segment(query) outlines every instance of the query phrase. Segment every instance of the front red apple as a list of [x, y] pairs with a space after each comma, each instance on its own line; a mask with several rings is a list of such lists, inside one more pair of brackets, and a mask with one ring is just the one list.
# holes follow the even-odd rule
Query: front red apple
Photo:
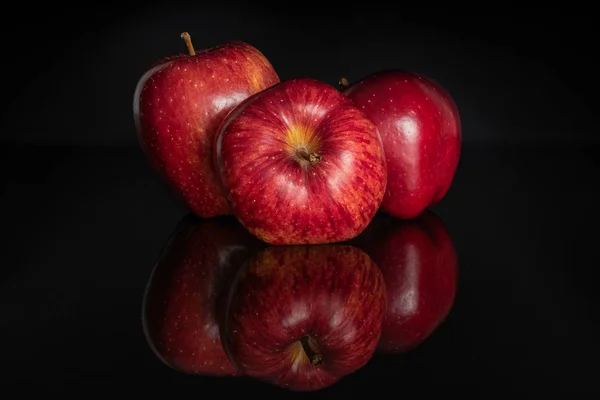
[[388, 171], [388, 182], [385, 196], [381, 206], [384, 211], [397, 217], [407, 219], [415, 217], [428, 207], [438, 203], [447, 193], [453, 180], [458, 165], [461, 148], [461, 126], [458, 109], [448, 91], [436, 82], [420, 74], [404, 71], [386, 71], [371, 75], [345, 88], [344, 92], [377, 126], [384, 145]]
[[197, 216], [206, 217], [230, 214], [231, 210], [214, 169], [213, 148], [216, 130], [227, 113], [244, 99], [278, 82], [279, 78], [268, 60], [257, 49], [246, 43], [234, 41], [222, 44], [213, 48], [195, 52], [187, 36], [190, 55], [180, 55], [162, 60], [143, 74], [136, 87], [133, 106], [135, 126], [141, 146], [154, 169], [177, 197], [183, 200]]
[[222, 311], [219, 306], [221, 293], [226, 293], [227, 284], [238, 269], [261, 242], [251, 235], [232, 217], [221, 217], [204, 220], [188, 216], [179, 224], [160, 257], [149, 281], [143, 303], [143, 319], [146, 337], [157, 356], [168, 366], [186, 373], [218, 376], [237, 375], [237, 371], [229, 361], [221, 345], [218, 322]]
[[283, 82], [252, 96], [237, 107], [227, 116], [217, 135], [216, 157], [222, 180], [235, 215], [248, 230], [262, 240], [271, 244], [318, 244], [344, 241], [356, 236], [365, 228], [376, 212], [384, 195], [387, 178], [383, 147], [377, 130], [373, 123], [342, 94], [330, 85], [309, 78], [301, 78]]
[[414, 219], [402, 220], [379, 213], [364, 233], [355, 239], [354, 243], [370, 255], [381, 269], [386, 282], [388, 306], [383, 325], [382, 334], [378, 348], [384, 352], [405, 352], [414, 348], [423, 342], [445, 319], [453, 304], [456, 292], [458, 265], [458, 257], [451, 238], [441, 219], [431, 211], [427, 210]]
[[239, 271], [231, 287], [224, 326], [221, 331], [224, 347], [232, 362], [245, 374], [294, 391], [316, 390], [332, 385], [340, 379], [364, 366], [369, 360], [376, 349], [386, 304], [385, 284], [380, 270], [364, 252], [355, 247], [339, 244], [314, 246], [274, 246], [264, 249], [255, 256]]

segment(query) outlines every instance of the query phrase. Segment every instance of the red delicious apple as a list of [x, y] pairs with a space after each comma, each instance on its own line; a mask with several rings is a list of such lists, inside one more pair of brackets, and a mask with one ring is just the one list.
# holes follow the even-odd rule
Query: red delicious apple
[[339, 244], [305, 246], [272, 246], [262, 250], [252, 257], [236, 276], [231, 286], [221, 335], [225, 350], [236, 367], [245, 374], [291, 390], [301, 391], [316, 390], [329, 386], [365, 365], [376, 350], [386, 305], [385, 284], [380, 270], [364, 252], [355, 247]]
[[139, 141], [150, 163], [175, 195], [184, 201], [194, 213], [201, 217], [209, 217], [230, 214], [231, 210], [214, 169], [213, 152], [214, 138], [217, 128], [227, 113], [245, 98], [279, 82], [276, 72], [263, 54], [249, 44], [237, 41], [228, 42], [212, 48], [195, 52], [188, 34], [184, 33], [182, 37], [186, 40], [190, 54], [180, 54], [160, 60], [141, 77], [135, 90], [133, 106], [134, 121]]
[[356, 236], [366, 227], [379, 207], [384, 194], [387, 180], [384, 153], [380, 137], [374, 124], [340, 92], [328, 84], [308, 78], [299, 78], [283, 82], [252, 96], [235, 108], [225, 119], [217, 134], [216, 161], [234, 213], [248, 230], [262, 240], [271, 244], [318, 244], [344, 241]]
[[405, 352], [414, 348], [425, 340], [446, 318], [453, 304], [457, 285], [458, 257], [451, 238], [441, 219], [429, 209], [415, 218], [408, 220], [403, 220], [379, 213], [363, 233], [352, 242], [370, 255], [380, 268], [386, 282], [388, 305], [378, 349], [383, 352]]
[[382, 210], [396, 217], [407, 219], [415, 217], [427, 208], [437, 203], [447, 194], [455, 175], [459, 160], [461, 148], [461, 124], [457, 107], [447, 90], [430, 78], [413, 72], [403, 71], [384, 71], [367, 77], [351, 85], [344, 78], [340, 81], [345, 93], [377, 126], [384, 145], [388, 171], [388, 181], [385, 196], [381, 205]]
[[147, 340], [157, 356], [166, 364], [174, 369], [187, 373], [219, 376], [236, 375], [237, 371], [229, 361], [221, 345], [219, 330], [219, 316], [222, 312], [220, 297], [235, 272], [260, 242], [250, 234], [230, 215], [203, 220], [189, 215], [178, 226], [158, 260], [147, 286], [143, 304], [143, 321]]

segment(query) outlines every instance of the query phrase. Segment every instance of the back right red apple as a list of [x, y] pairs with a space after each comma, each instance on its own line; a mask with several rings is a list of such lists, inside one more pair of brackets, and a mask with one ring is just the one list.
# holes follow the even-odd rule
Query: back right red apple
[[388, 172], [388, 179], [386, 192], [381, 205], [382, 210], [398, 218], [409, 219], [415, 217], [427, 208], [439, 202], [447, 193], [454, 178], [460, 156], [462, 136], [459, 113], [455, 103], [447, 90], [435, 81], [423, 75], [408, 71], [392, 70], [375, 73], [350, 85], [343, 79], [340, 83], [346, 87], [342, 90], [367, 116], [378, 128], [384, 147]]

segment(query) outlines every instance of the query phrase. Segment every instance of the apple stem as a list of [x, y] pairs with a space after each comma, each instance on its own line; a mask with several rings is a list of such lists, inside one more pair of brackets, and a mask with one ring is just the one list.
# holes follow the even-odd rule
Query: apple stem
[[180, 36], [185, 42], [188, 49], [189, 53], [190, 56], [194, 56], [196, 54], [192, 43], [190, 34], [187, 32], [183, 32]]
[[320, 154], [312, 152], [308, 152], [305, 148], [298, 148], [296, 151], [296, 155], [302, 159], [308, 161], [313, 165], [317, 164], [321, 161], [322, 157]]
[[338, 82], [338, 84], [340, 88], [340, 90], [344, 90], [345, 89], [350, 85], [348, 79], [344, 77], [342, 77]]
[[322, 363], [322, 356], [318, 352], [314, 351], [310, 343], [312, 339], [308, 335], [303, 337], [300, 341], [303, 349], [308, 358], [309, 358], [311, 365], [316, 366], [321, 365]]

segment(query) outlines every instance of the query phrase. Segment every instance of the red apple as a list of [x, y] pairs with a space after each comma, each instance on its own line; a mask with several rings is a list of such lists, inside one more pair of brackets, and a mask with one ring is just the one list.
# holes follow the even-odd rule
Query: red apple
[[456, 292], [458, 265], [458, 257], [451, 238], [441, 219], [431, 211], [427, 210], [414, 219], [402, 220], [380, 213], [374, 218], [373, 222], [353, 243], [368, 253], [381, 269], [386, 282], [388, 305], [378, 349], [384, 352], [405, 352], [414, 348], [424, 341], [446, 318], [453, 304]]
[[298, 391], [317, 390], [331, 385], [365, 365], [376, 350], [386, 304], [385, 284], [380, 270], [364, 252], [355, 247], [339, 244], [310, 246], [271, 246], [259, 252], [238, 272], [231, 286], [224, 325], [221, 331], [224, 348], [234, 364], [242, 373], [278, 386]]
[[184, 201], [194, 213], [201, 217], [209, 217], [230, 214], [231, 210], [214, 169], [213, 148], [216, 130], [228, 112], [247, 97], [279, 82], [276, 72], [263, 54], [249, 44], [237, 41], [228, 42], [213, 48], [195, 52], [188, 34], [181, 35], [188, 42], [189, 54], [181, 54], [161, 60], [143, 74], [135, 90], [133, 106], [134, 121], [139, 141], [150, 163], [175, 195]]
[[229, 361], [222, 347], [219, 333], [220, 297], [235, 272], [260, 242], [246, 231], [234, 218], [225, 216], [202, 220], [189, 215], [179, 224], [159, 258], [149, 281], [143, 303], [143, 319], [146, 337], [155, 354], [166, 364], [174, 369], [187, 373], [219, 376], [236, 375], [237, 371]]
[[262, 240], [271, 244], [318, 244], [344, 241], [356, 236], [366, 227], [378, 209], [384, 194], [387, 177], [382, 143], [374, 124], [340, 92], [328, 84], [308, 78], [300, 78], [283, 82], [252, 96], [237, 107], [227, 116], [217, 134], [216, 161], [234, 213], [248, 230]]
[[447, 194], [455, 175], [459, 160], [461, 148], [461, 124], [457, 107], [447, 90], [430, 78], [413, 72], [401, 71], [384, 71], [367, 77], [349, 86], [343, 78], [340, 83], [345, 87], [344, 92], [377, 126], [384, 145], [388, 171], [388, 181], [386, 193], [381, 206], [382, 210], [394, 216], [407, 219], [415, 217], [427, 208], [437, 203]]

